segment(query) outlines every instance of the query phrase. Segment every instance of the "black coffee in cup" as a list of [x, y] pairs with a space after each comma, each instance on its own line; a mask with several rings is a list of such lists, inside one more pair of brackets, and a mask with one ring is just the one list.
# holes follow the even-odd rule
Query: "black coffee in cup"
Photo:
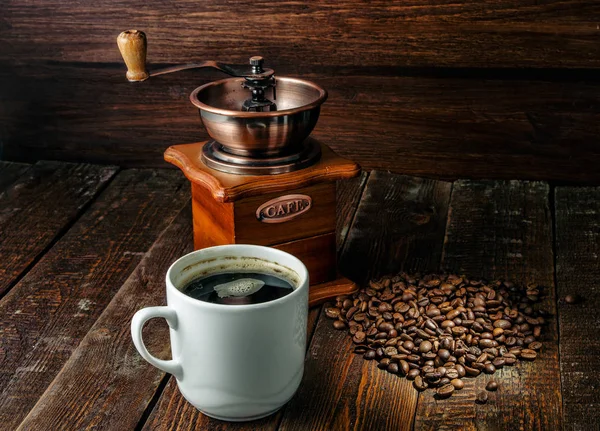
[[212, 303], [232, 305], [265, 303], [291, 294], [294, 288], [293, 284], [283, 278], [278, 277], [274, 275], [256, 272], [235, 272], [233, 273], [219, 273], [197, 278], [186, 285], [181, 290], [184, 294], [201, 301]]

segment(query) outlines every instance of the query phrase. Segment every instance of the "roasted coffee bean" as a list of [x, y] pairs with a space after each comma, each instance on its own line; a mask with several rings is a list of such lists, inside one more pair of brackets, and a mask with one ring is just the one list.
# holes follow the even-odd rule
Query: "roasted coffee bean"
[[398, 354], [397, 348], [389, 346], [391, 347], [385, 347], [384, 351], [386, 355], [391, 356]]
[[529, 349], [523, 349], [520, 354], [520, 358], [528, 360], [534, 360], [537, 356], [537, 354], [535, 350]]
[[392, 311], [393, 307], [390, 304], [383, 302], [378, 306], [378, 311], [381, 313]]
[[460, 311], [459, 311], [455, 309], [446, 314], [446, 319], [448, 320], [452, 320], [460, 315]]
[[575, 294], [570, 294], [566, 296], [565, 295], [564, 301], [568, 304], [576, 304], [580, 302], [581, 301], [581, 297], [579, 295]]
[[475, 362], [471, 364], [471, 367], [476, 369], [480, 371], [482, 371], [484, 370], [486, 366], [484, 363], [480, 362]]
[[396, 346], [398, 339], [396, 338], [391, 338], [386, 340], [385, 345], [387, 347], [392, 346]]
[[422, 370], [423, 374], [427, 374], [435, 372], [435, 368], [433, 365], [427, 364], [421, 368], [421, 372]]
[[407, 361], [409, 362], [418, 363], [421, 359], [422, 358], [418, 355], [412, 354], [407, 357]]
[[528, 346], [528, 348], [535, 351], [539, 351], [542, 347], [542, 343], [536, 341], [531, 343]]
[[498, 368], [502, 368], [505, 364], [506, 359], [502, 357], [498, 357], [494, 359], [493, 359], [492, 363], [498, 370]]
[[360, 313], [356, 313], [353, 317], [353, 320], [357, 322], [361, 322], [365, 320], [366, 316], [365, 313], [359, 312]]
[[367, 350], [363, 356], [364, 359], [367, 360], [372, 360], [376, 358], [376, 354], [375, 350]]
[[354, 343], [359, 344], [364, 342], [366, 338], [366, 334], [365, 333], [361, 331], [357, 331], [354, 335], [353, 340]]
[[325, 308], [325, 313], [327, 317], [332, 318], [338, 318], [340, 314], [340, 309], [338, 308], [332, 307], [329, 307]]
[[450, 397], [453, 393], [455, 389], [455, 387], [451, 384], [445, 384], [445, 385], [438, 388], [436, 392], [439, 398], [443, 399], [446, 398]]
[[500, 319], [501, 320], [496, 320], [493, 325], [496, 328], [501, 328], [505, 330], [511, 327], [512, 326], [510, 322], [506, 320]]
[[394, 327], [391, 323], [387, 322], [386, 322], [379, 324], [378, 327], [379, 330], [384, 332], [388, 332], [394, 329]]
[[399, 370], [399, 367], [397, 363], [393, 363], [392, 361], [387, 367], [387, 371], [393, 374], [398, 374]]
[[460, 326], [454, 326], [456, 327], [452, 327], [451, 330], [452, 334], [459, 337], [464, 334], [468, 332], [468, 328], [467, 328]]
[[455, 369], [450, 368], [449, 370], [448, 368], [445, 375], [450, 379], [455, 379], [459, 377], [459, 374], [457, 370]]
[[477, 356], [473, 355], [475, 354], [467, 353], [465, 356], [465, 358], [468, 363], [472, 363], [476, 361], [477, 360]]
[[464, 367], [465, 369], [466, 375], [474, 377], [479, 375], [482, 372], [478, 369], [466, 366]]
[[345, 317], [349, 320], [353, 317], [355, 313], [359, 311], [359, 308], [355, 306], [352, 306], [347, 312]]
[[412, 369], [407, 373], [406, 378], [409, 380], [414, 380], [420, 373], [419, 369]]
[[440, 326], [445, 329], [447, 328], [451, 328], [455, 326], [455, 323], [451, 320], [443, 320]]
[[438, 327], [438, 325], [432, 320], [430, 319], [425, 322], [425, 328], [430, 330], [435, 331]]
[[387, 367], [390, 363], [391, 362], [389, 358], [384, 358], [380, 360], [377, 366], [378, 368], [383, 369], [387, 369]]
[[411, 351], [413, 350], [415, 346], [413, 342], [409, 340], [407, 340], [403, 342], [403, 347], [408, 350]]
[[427, 332], [420, 329], [417, 329], [416, 331], [416, 335], [422, 339], [429, 339], [431, 336], [431, 334], [427, 333]]
[[333, 327], [338, 330], [341, 330], [346, 329], [347, 325], [343, 321], [337, 320], [336, 319], [333, 323]]
[[400, 364], [401, 370], [404, 375], [408, 375], [410, 371], [409, 363], [404, 360], [400, 360], [399, 363]]
[[442, 360], [446, 361], [450, 358], [451, 354], [449, 350], [445, 349], [440, 349], [437, 354]]
[[417, 390], [422, 391], [428, 388], [428, 385], [420, 375], [417, 375], [414, 380], [413, 385]]
[[450, 380], [450, 384], [457, 390], [460, 390], [464, 388], [464, 383], [461, 379], [457, 378]]
[[498, 384], [496, 381], [492, 380], [491, 380], [487, 383], [486, 388], [486, 390], [491, 391], [496, 391], [498, 388]]
[[487, 364], [485, 364], [485, 366], [483, 370], [486, 374], [494, 374], [496, 371], [496, 367], [491, 363]]
[[361, 354], [365, 353], [368, 349], [368, 347], [364, 345], [357, 345], [359, 346], [355, 346], [353, 350], [354, 353]]
[[423, 341], [419, 346], [419, 351], [422, 353], [426, 353], [432, 350], [432, 343], [428, 341]]
[[426, 313], [427, 316], [431, 318], [436, 317], [441, 315], [441, 311], [436, 307], [431, 307]]
[[492, 348], [497, 346], [498, 344], [498, 342], [494, 340], [490, 339], [480, 339], [479, 342], [479, 347], [482, 348]]
[[483, 391], [480, 391], [476, 396], [476, 402], [480, 404], [484, 404], [487, 403], [488, 399], [488, 395], [487, 392]]

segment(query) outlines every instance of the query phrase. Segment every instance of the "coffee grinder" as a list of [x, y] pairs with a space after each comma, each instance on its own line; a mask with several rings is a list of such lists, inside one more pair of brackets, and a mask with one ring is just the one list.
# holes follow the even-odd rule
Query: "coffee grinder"
[[214, 68], [232, 77], [200, 86], [191, 93], [190, 100], [199, 110], [201, 120], [211, 139], [207, 141], [171, 146], [164, 153], [165, 160], [180, 168], [191, 184], [194, 240], [195, 249], [227, 244], [242, 243], [270, 246], [290, 253], [301, 259], [308, 269], [310, 278], [310, 303], [314, 305], [334, 296], [354, 292], [357, 286], [351, 281], [338, 275], [336, 264], [336, 181], [356, 177], [360, 172], [360, 165], [336, 155], [328, 146], [309, 136], [317, 122], [321, 105], [327, 100], [327, 92], [315, 83], [301, 79], [275, 76], [274, 70], [264, 67], [263, 57], [253, 56], [245, 66], [211, 61], [180, 65], [149, 71], [146, 66], [147, 39], [143, 32], [131, 30], [120, 33], [117, 42], [128, 69], [126, 76], [132, 82], [143, 81], [151, 77], [193, 68]]

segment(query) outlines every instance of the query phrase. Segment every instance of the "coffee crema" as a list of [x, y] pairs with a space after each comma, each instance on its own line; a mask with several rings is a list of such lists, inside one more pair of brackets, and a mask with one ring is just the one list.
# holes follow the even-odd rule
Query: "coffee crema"
[[235, 272], [231, 273], [218, 273], [194, 279], [183, 287], [181, 291], [188, 296], [201, 301], [218, 304], [233, 305], [243, 305], [265, 303], [285, 296], [293, 292], [294, 288], [293, 284], [283, 278], [268, 274], [256, 272]]

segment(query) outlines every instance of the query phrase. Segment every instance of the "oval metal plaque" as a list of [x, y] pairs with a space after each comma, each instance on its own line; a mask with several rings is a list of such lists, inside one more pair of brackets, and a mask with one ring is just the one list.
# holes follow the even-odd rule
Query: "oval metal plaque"
[[290, 194], [273, 199], [261, 205], [256, 211], [256, 216], [258, 220], [264, 223], [281, 223], [289, 221], [310, 210], [312, 203], [311, 197], [307, 195], [297, 194]]

